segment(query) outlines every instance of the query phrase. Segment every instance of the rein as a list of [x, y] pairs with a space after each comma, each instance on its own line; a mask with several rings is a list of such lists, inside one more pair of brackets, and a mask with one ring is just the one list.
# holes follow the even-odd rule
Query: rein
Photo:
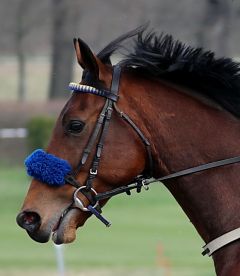
[[189, 175], [207, 170], [236, 163], [240, 163], [240, 156], [231, 158], [208, 163], [194, 167], [188, 169], [182, 170], [178, 172], [167, 175], [160, 178], [152, 179], [148, 179], [141, 177], [143, 176], [136, 177], [136, 181], [125, 186], [117, 188], [113, 190], [103, 193], [99, 193], [95, 196], [97, 200], [101, 200], [126, 192], [128, 193], [130, 190], [135, 189], [141, 189], [142, 187], [146, 190], [150, 189], [149, 188], [148, 185], [152, 183], [166, 181], [164, 180], [169, 180]]
[[[121, 72], [121, 66], [114, 66], [111, 86], [110, 91], [76, 83], [70, 83], [69, 87], [73, 92], [88, 93], [107, 98], [104, 106], [98, 118], [95, 126], [81, 157], [80, 161], [75, 170], [69, 170], [70, 166], [66, 161], [52, 155], [41, 152], [42, 156], [44, 153], [49, 164], [53, 160], [57, 159], [66, 170], [67, 173], [62, 177], [63, 181], [61, 183], [51, 179], [49, 181], [42, 177], [42, 173], [39, 173], [36, 168], [40, 161], [35, 159], [34, 153], [27, 158], [25, 163], [27, 167], [29, 175], [50, 185], [54, 185], [58, 186], [67, 183], [75, 187], [76, 189], [73, 195], [73, 203], [63, 212], [62, 219], [71, 208], [78, 208], [84, 211], [90, 212], [93, 214], [108, 227], [112, 224], [101, 215], [101, 208], [99, 201], [110, 198], [116, 195], [123, 193], [131, 194], [131, 190], [136, 189], [137, 193], [141, 192], [142, 188], [148, 191], [150, 183], [174, 179], [211, 169], [240, 162], [240, 156], [208, 163], [183, 170], [153, 180], [153, 160], [151, 150], [151, 145], [143, 133], [131, 119], [129, 116], [124, 113], [117, 107], [118, 95]], [[124, 186], [102, 193], [98, 193], [93, 187], [93, 183], [98, 174], [98, 169], [101, 157], [113, 110], [134, 130], [145, 146], [148, 158], [148, 168], [144, 171], [142, 175], [135, 177], [134, 181]], [[240, 227], [225, 234], [205, 245], [204, 250], [202, 254], [211, 256], [215, 251], [229, 243], [240, 238]], [[88, 159], [90, 154], [94, 149], [95, 144], [96, 146], [95, 153], [87, 179], [84, 185], [81, 185], [77, 179], [78, 174]], [[83, 194], [90, 203], [86, 208], [82, 201], [78, 196], [79, 193]]]

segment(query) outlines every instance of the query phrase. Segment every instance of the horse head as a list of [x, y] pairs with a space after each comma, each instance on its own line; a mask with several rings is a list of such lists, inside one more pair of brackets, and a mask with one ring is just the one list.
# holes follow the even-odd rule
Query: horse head
[[[46, 153], [42, 151], [37, 151], [27, 159], [26, 164], [33, 177], [29, 190], [17, 219], [18, 224], [25, 229], [31, 238], [39, 242], [47, 242], [53, 233], [53, 241], [58, 244], [72, 242], [75, 238], [77, 228], [83, 225], [91, 213], [83, 211], [72, 204], [74, 192], [77, 188], [69, 184], [65, 177], [59, 182], [54, 181], [63, 173], [61, 164], [65, 164], [69, 174], [74, 175], [74, 181], [79, 187], [86, 186], [92, 175], [90, 191], [87, 196], [80, 192], [76, 196], [83, 206], [88, 206], [92, 196], [112, 189], [128, 183], [144, 171], [146, 164], [146, 150], [138, 135], [122, 120], [117, 112], [113, 111], [108, 130], [103, 130], [107, 114], [107, 107], [112, 113], [113, 101], [109, 98], [111, 94], [113, 67], [109, 64], [104, 64], [81, 39], [75, 39], [74, 44], [78, 63], [83, 69], [83, 76], [80, 84], [75, 84], [72, 95], [62, 110], [56, 122]], [[126, 87], [120, 79], [120, 69], [118, 79], [121, 84], [117, 87], [119, 97], [118, 104], [127, 112], [131, 104], [127, 100]], [[97, 175], [92, 172], [99, 150], [103, 153], [98, 161]], [[93, 91], [104, 91], [105, 95], [93, 95]], [[100, 208], [106, 203], [107, 199], [99, 201]], [[77, 92], [77, 87], [83, 89], [86, 93]], [[121, 79], [125, 77], [122, 74]]]

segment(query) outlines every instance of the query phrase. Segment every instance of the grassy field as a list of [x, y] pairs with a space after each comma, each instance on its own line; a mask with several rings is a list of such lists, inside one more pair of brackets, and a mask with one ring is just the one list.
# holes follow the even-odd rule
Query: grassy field
[[[135, 276], [147, 275], [178, 276], [214, 276], [211, 259], [201, 256], [201, 247], [203, 243], [190, 223], [172, 197], [163, 186], [156, 184], [147, 192], [143, 192], [138, 195], [134, 194], [131, 198], [124, 195], [112, 199], [104, 209], [104, 213], [113, 223], [112, 227], [108, 229], [95, 219], [90, 219], [84, 228], [78, 230], [78, 237], [74, 244], [64, 246], [67, 275], [96, 276], [128, 275]], [[31, 275], [56, 275], [54, 249], [52, 243], [44, 244], [38, 244], [31, 240], [22, 229], [18, 228], [15, 222], [15, 217], [20, 207], [28, 185], [28, 181], [23, 168], [0, 168], [0, 217], [1, 221], [0, 234], [0, 276]]]

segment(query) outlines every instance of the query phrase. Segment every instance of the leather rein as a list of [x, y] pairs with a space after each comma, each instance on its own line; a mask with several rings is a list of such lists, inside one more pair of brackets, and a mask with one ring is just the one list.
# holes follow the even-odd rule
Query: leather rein
[[[87, 211], [93, 214], [108, 227], [112, 224], [109, 221], [101, 215], [101, 207], [99, 203], [102, 200], [107, 199], [116, 195], [123, 193], [131, 194], [131, 190], [137, 189], [135, 190], [139, 193], [143, 189], [148, 190], [151, 183], [173, 179], [204, 171], [210, 169], [240, 162], [240, 156], [208, 163], [183, 170], [155, 179], [153, 177], [153, 161], [150, 143], [143, 133], [131, 119], [128, 115], [121, 111], [117, 106], [119, 86], [121, 74], [121, 67], [117, 65], [113, 67], [112, 81], [110, 90], [99, 89], [89, 86], [70, 82], [69, 87], [73, 92], [88, 93], [106, 98], [104, 106], [98, 118], [95, 126], [84, 150], [77, 168], [70, 174], [65, 177], [65, 181], [76, 188], [73, 198], [75, 202], [67, 209], [66, 209], [62, 217], [67, 213], [70, 208], [77, 207], [83, 211]], [[103, 149], [106, 136], [108, 132], [110, 122], [113, 110], [134, 130], [144, 145], [145, 146], [148, 158], [148, 167], [142, 174], [135, 177], [134, 181], [124, 186], [106, 192], [98, 193], [93, 187], [93, 183], [98, 174], [98, 169]], [[218, 249], [240, 238], [240, 228], [238, 228], [225, 234], [205, 245], [202, 254], [211, 256]], [[94, 149], [95, 144], [96, 146], [95, 153], [87, 179], [84, 185], [81, 185], [77, 179], [77, 176], [88, 159], [90, 154]], [[85, 207], [82, 201], [78, 196], [78, 192], [82, 194], [87, 198], [90, 203], [89, 205]]]

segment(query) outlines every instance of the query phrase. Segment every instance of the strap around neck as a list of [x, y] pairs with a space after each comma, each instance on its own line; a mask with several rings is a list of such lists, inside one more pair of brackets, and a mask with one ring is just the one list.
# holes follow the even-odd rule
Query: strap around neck
[[203, 257], [205, 255], [211, 256], [214, 252], [228, 244], [239, 239], [240, 239], [240, 228], [238, 228], [226, 233], [219, 237], [213, 240], [204, 246], [203, 247], [204, 251], [202, 253]]

